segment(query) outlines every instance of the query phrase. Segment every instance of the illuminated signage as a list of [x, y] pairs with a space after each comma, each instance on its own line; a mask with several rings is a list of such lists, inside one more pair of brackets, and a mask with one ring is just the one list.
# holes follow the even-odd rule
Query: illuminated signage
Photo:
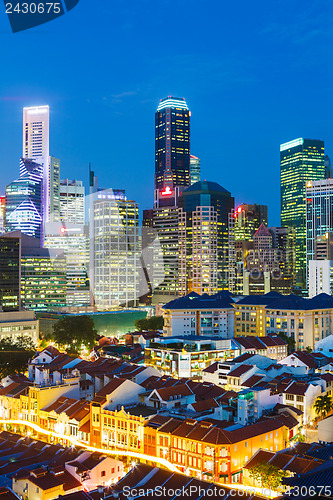
[[168, 186], [167, 186], [164, 191], [161, 192], [161, 195], [164, 196], [168, 196], [172, 195], [173, 192], [172, 191], [170, 187]]

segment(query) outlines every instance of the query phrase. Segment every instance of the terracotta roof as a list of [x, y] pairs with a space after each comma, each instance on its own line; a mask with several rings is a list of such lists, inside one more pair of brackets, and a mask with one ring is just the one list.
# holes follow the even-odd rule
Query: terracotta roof
[[254, 367], [251, 365], [244, 364], [239, 366], [227, 374], [228, 377], [239, 377]]
[[172, 397], [176, 396], [185, 397], [193, 394], [193, 393], [189, 387], [185, 384], [177, 384], [176, 386], [166, 387], [158, 389], [156, 391], [159, 395], [163, 401], [167, 401], [171, 399]]
[[218, 367], [218, 362], [214, 362], [213, 364], [207, 367], [202, 371], [205, 373], [215, 373], [213, 372], [217, 371]]
[[260, 375], [252, 375], [251, 377], [242, 383], [242, 386], [250, 388], [255, 387], [257, 383], [258, 383], [262, 380], [264, 376]]
[[106, 396], [111, 394], [127, 381], [126, 379], [118, 378], [113, 378], [110, 382], [103, 387], [96, 395], [94, 399], [95, 401], [96, 396], [99, 396], [99, 398], [105, 398]]
[[287, 394], [290, 394], [304, 396], [310, 385], [309, 383], [301, 381], [293, 381], [292, 383], [285, 388], [283, 392]]
[[208, 410], [219, 407], [218, 403], [214, 400], [216, 399], [209, 399], [205, 400], [198, 402], [192, 404], [192, 408], [197, 412], [200, 412]]

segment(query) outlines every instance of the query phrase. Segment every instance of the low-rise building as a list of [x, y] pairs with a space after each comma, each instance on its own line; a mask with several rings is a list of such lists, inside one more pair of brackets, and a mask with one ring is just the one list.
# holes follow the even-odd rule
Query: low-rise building
[[272, 394], [270, 388], [252, 388], [243, 390], [238, 393], [237, 406], [237, 422], [242, 425], [247, 425], [256, 421], [264, 414], [273, 409], [279, 402], [280, 398], [278, 394]]
[[329, 357], [333, 357], [333, 335], [331, 334], [326, 337], [316, 342], [315, 345], [314, 351], [319, 352]]
[[201, 380], [203, 372], [205, 369], [217, 360], [232, 359], [239, 354], [239, 347], [236, 345], [230, 345], [226, 346], [226, 343], [230, 344], [234, 344], [233, 339], [227, 340], [211, 337], [188, 335], [190, 336], [169, 337], [162, 339], [158, 343], [154, 343], [145, 349], [145, 362], [146, 366], [151, 366], [159, 370], [164, 374], [180, 378], [191, 378], [195, 380]]
[[228, 292], [221, 292], [215, 295], [199, 294], [192, 292], [189, 294], [171, 301], [163, 307], [164, 325], [163, 332], [164, 336], [189, 335], [202, 335], [229, 338], [234, 337], [234, 323], [233, 296]]
[[0, 312], [0, 340], [9, 337], [11, 341], [15, 342], [19, 337], [23, 335], [31, 338], [31, 339], [35, 345], [38, 345], [39, 339], [39, 322], [35, 315], [34, 311], [15, 311], [11, 312]]

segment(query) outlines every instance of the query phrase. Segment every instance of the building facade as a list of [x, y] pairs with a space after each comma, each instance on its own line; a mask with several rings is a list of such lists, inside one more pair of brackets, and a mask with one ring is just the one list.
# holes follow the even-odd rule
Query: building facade
[[17, 231], [22, 231], [23, 233], [41, 239], [43, 232], [43, 166], [28, 159], [20, 159], [20, 177], [6, 186], [5, 215], [5, 228], [6, 232]]
[[197, 157], [193, 155], [190, 155], [190, 175], [191, 185], [197, 182], [200, 182], [201, 178], [201, 165], [200, 158]]
[[93, 203], [93, 244], [93, 267], [89, 272], [94, 275], [93, 281], [94, 285], [94, 300], [98, 310], [107, 310], [121, 306], [127, 306], [135, 305], [139, 297], [139, 280], [141, 244], [139, 238], [139, 212], [137, 202], [125, 199], [123, 193], [119, 196], [111, 190], [107, 190], [96, 193], [96, 197]]
[[79, 224], [83, 225], [85, 222], [85, 189], [82, 181], [74, 180], [61, 180], [60, 185], [60, 222], [66, 223]]
[[21, 306], [21, 287], [20, 283], [21, 277], [21, 241], [17, 234], [0, 234], [0, 309], [3, 311], [18, 311]]
[[228, 224], [229, 213], [234, 206], [234, 199], [228, 191], [215, 182], [202, 181], [191, 186], [184, 190], [178, 200], [179, 210], [179, 292], [183, 295], [194, 291], [200, 294], [205, 293], [211, 294], [228, 288], [228, 257], [229, 253]]
[[324, 141], [300, 138], [280, 145], [281, 187], [281, 225], [295, 228], [296, 277], [296, 285], [299, 293], [303, 293], [306, 287], [306, 182], [319, 180], [325, 178], [325, 164]]
[[186, 186], [190, 185], [190, 112], [184, 98], [167, 97], [161, 100], [155, 115], [155, 189], [164, 189], [168, 186], [171, 190], [177, 186]]

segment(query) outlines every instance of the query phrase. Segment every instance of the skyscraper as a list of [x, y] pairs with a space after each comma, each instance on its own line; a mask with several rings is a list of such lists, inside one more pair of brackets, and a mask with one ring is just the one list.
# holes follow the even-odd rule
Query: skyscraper
[[193, 155], [190, 155], [190, 177], [191, 185], [201, 180], [201, 165], [200, 158], [197, 157]]
[[5, 212], [5, 196], [0, 196], [0, 235], [3, 231], [4, 233]]
[[107, 310], [121, 306], [127, 307], [135, 305], [139, 297], [140, 263], [140, 257], [141, 247], [139, 237], [139, 213], [137, 203], [126, 199], [123, 192], [118, 190], [114, 193], [112, 189], [95, 193], [91, 209], [94, 221], [92, 238], [93, 266], [90, 270], [90, 275], [93, 274], [94, 298], [98, 310]]
[[327, 155], [325, 155], [324, 164], [325, 162], [325, 178], [328, 179], [332, 178], [332, 167], [330, 157]]
[[49, 222], [59, 222], [60, 218], [60, 160], [50, 155], [49, 160], [49, 170], [50, 200], [50, 211]]
[[166, 191], [166, 187], [172, 191], [179, 186], [183, 187], [190, 185], [190, 112], [184, 98], [167, 97], [161, 100], [155, 115], [155, 189]]
[[20, 310], [21, 302], [21, 245], [19, 236], [14, 234], [0, 234], [0, 310], [5, 311], [16, 311]]
[[90, 304], [90, 293], [88, 275], [88, 261], [89, 257], [88, 240], [84, 225], [58, 222], [45, 224], [45, 240], [44, 244], [47, 249], [59, 249], [63, 250], [66, 260], [66, 284], [67, 306], [78, 305], [85, 305]]
[[167, 97], [161, 100], [155, 115], [155, 190], [153, 220], [153, 227], [159, 237], [160, 251], [162, 255], [156, 256], [160, 264], [162, 257], [164, 262], [164, 269], [159, 265], [154, 265], [153, 274], [153, 281], [160, 284], [153, 292], [153, 299], [154, 303], [167, 301], [178, 295], [179, 284], [178, 279], [178, 246], [179, 242], [178, 217], [178, 198], [182, 190], [190, 184], [190, 112], [184, 98]]
[[325, 178], [324, 147], [324, 141], [299, 138], [292, 141], [285, 143], [280, 146], [281, 179], [281, 226], [294, 227], [295, 231], [296, 273], [296, 289], [301, 293], [305, 291], [306, 283], [306, 182]]
[[241, 203], [237, 208], [234, 213], [234, 221], [235, 241], [253, 241], [253, 237], [256, 232], [259, 228], [261, 224], [268, 225], [268, 207], [265, 205], [253, 204], [249, 204]]
[[49, 140], [49, 106], [24, 107], [23, 112], [23, 158], [34, 160], [35, 162], [40, 164], [43, 168], [42, 203], [42, 214], [43, 222], [48, 222], [50, 215], [50, 179]]
[[316, 259], [316, 242], [318, 238], [324, 236], [328, 233], [333, 232], [333, 179], [322, 179], [324, 180], [310, 181], [306, 182], [306, 249], [307, 263], [311, 260]]
[[229, 215], [234, 206], [234, 199], [228, 191], [215, 182], [202, 181], [192, 185], [183, 191], [179, 199], [179, 271], [180, 293], [184, 294], [194, 291], [198, 293], [215, 293], [219, 291], [228, 289], [227, 279], [228, 275], [228, 221]]
[[8, 185], [6, 187], [5, 220], [5, 228], [6, 232], [21, 230], [24, 234], [38, 238], [41, 238], [42, 232], [42, 195], [43, 167], [31, 160], [27, 159], [21, 159], [20, 164], [20, 177]]
[[74, 180], [61, 180], [60, 185], [60, 221], [66, 223], [80, 224], [84, 224], [85, 220], [85, 188], [82, 181]]

